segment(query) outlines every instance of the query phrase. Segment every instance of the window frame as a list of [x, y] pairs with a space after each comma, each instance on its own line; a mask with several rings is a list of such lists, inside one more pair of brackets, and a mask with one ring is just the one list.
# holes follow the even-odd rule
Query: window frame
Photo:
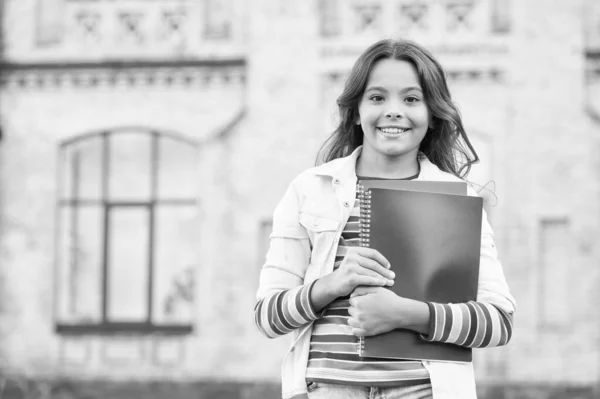
[[[552, 290], [547, 284], [548, 275], [557, 273], [556, 267], [563, 268], [557, 272], [563, 272], [568, 275], [568, 271], [571, 270], [568, 266], [556, 263], [553, 261], [549, 262], [546, 256], [548, 252], [548, 247], [555, 243], [548, 241], [548, 236], [551, 228], [562, 227], [565, 237], [570, 237], [572, 224], [569, 217], [565, 215], [559, 216], [548, 216], [540, 217], [538, 221], [538, 238], [537, 249], [538, 253], [536, 295], [537, 330], [541, 333], [548, 333], [549, 331], [556, 334], [561, 334], [572, 327], [572, 315], [568, 312], [564, 312], [565, 309], [559, 309], [560, 317], [551, 316], [549, 311], [548, 298], [551, 293], [555, 295], [557, 290], [560, 295], [568, 291], [568, 282], [563, 280], [557, 283], [565, 285], [556, 290], [555, 286]], [[565, 254], [567, 259], [572, 259], [571, 243], [567, 241], [564, 245]], [[561, 302], [565, 303], [568, 297], [561, 297]]]
[[[101, 322], [66, 322], [61, 320], [58, 311], [58, 302], [62, 299], [55, 297], [54, 325], [55, 333], [63, 335], [84, 335], [92, 334], [107, 335], [123, 333], [186, 335], [194, 331], [193, 321], [186, 323], [153, 323], [155, 278], [155, 255], [153, 250], [155, 245], [155, 216], [159, 205], [181, 205], [198, 207], [198, 198], [158, 198], [159, 160], [159, 142], [161, 138], [173, 139], [193, 147], [197, 159], [198, 142], [175, 133], [143, 127], [123, 127], [86, 133], [63, 141], [59, 144], [58, 155], [57, 179], [56, 226], [58, 234], [55, 242], [56, 254], [59, 254], [59, 239], [64, 228], [60, 216], [61, 211], [66, 208], [76, 209], [78, 207], [91, 205], [100, 207], [102, 214], [101, 273]], [[111, 209], [129, 207], [148, 210], [148, 257], [147, 261], [148, 279], [146, 290], [146, 317], [144, 321], [110, 321], [108, 317], [109, 285], [109, 269], [110, 215]], [[147, 200], [110, 200], [109, 181], [111, 162], [110, 137], [122, 133], [129, 134], [133, 133], [150, 135], [150, 193]], [[64, 193], [65, 167], [69, 168], [69, 161], [63, 163], [70, 147], [83, 141], [97, 138], [101, 139], [100, 199], [80, 199]], [[66, 267], [60, 264], [65, 261], [56, 256], [55, 269], [55, 290], [67, 282], [61, 279], [60, 267]], [[70, 219], [64, 223], [73, 223]]]

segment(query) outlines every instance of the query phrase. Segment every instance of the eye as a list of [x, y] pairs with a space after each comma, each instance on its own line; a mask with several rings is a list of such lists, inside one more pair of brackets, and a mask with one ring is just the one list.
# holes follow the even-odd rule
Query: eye
[[417, 97], [413, 96], [410, 96], [406, 98], [405, 101], [409, 103], [414, 103], [419, 101], [421, 100]]
[[384, 100], [384, 97], [380, 95], [373, 95], [369, 97], [370, 100], [376, 102], [380, 102]]

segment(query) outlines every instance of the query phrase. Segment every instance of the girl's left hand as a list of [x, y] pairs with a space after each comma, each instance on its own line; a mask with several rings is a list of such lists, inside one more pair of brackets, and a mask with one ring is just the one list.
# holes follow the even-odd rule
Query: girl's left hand
[[426, 303], [399, 296], [392, 291], [383, 287], [367, 286], [356, 287], [351, 295], [350, 301], [348, 325], [352, 328], [352, 335], [366, 337], [381, 334], [399, 328], [409, 329], [422, 334], [429, 334], [429, 320], [430, 316], [429, 308]]
[[347, 324], [352, 327], [352, 333], [356, 336], [371, 336], [381, 334], [392, 330], [398, 328], [397, 302], [402, 299], [391, 290], [381, 287], [370, 287], [362, 286], [355, 289], [351, 295], [349, 311], [350, 317]]

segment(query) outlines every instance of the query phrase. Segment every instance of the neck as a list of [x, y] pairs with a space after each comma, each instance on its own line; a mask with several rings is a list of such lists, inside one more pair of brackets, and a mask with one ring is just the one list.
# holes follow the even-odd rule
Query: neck
[[407, 154], [397, 157], [375, 156], [371, 156], [363, 151], [357, 161], [356, 168], [356, 174], [362, 176], [376, 177], [394, 179], [398, 179], [416, 175], [419, 171], [419, 165], [417, 157], [417, 151], [413, 154]]

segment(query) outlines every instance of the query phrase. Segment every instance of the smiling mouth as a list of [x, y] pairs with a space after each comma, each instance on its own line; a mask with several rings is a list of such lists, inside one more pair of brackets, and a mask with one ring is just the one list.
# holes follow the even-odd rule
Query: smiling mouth
[[407, 132], [411, 128], [404, 128], [406, 129], [400, 128], [384, 127], [386, 128], [377, 128], [382, 132], [388, 134], [399, 134]]

